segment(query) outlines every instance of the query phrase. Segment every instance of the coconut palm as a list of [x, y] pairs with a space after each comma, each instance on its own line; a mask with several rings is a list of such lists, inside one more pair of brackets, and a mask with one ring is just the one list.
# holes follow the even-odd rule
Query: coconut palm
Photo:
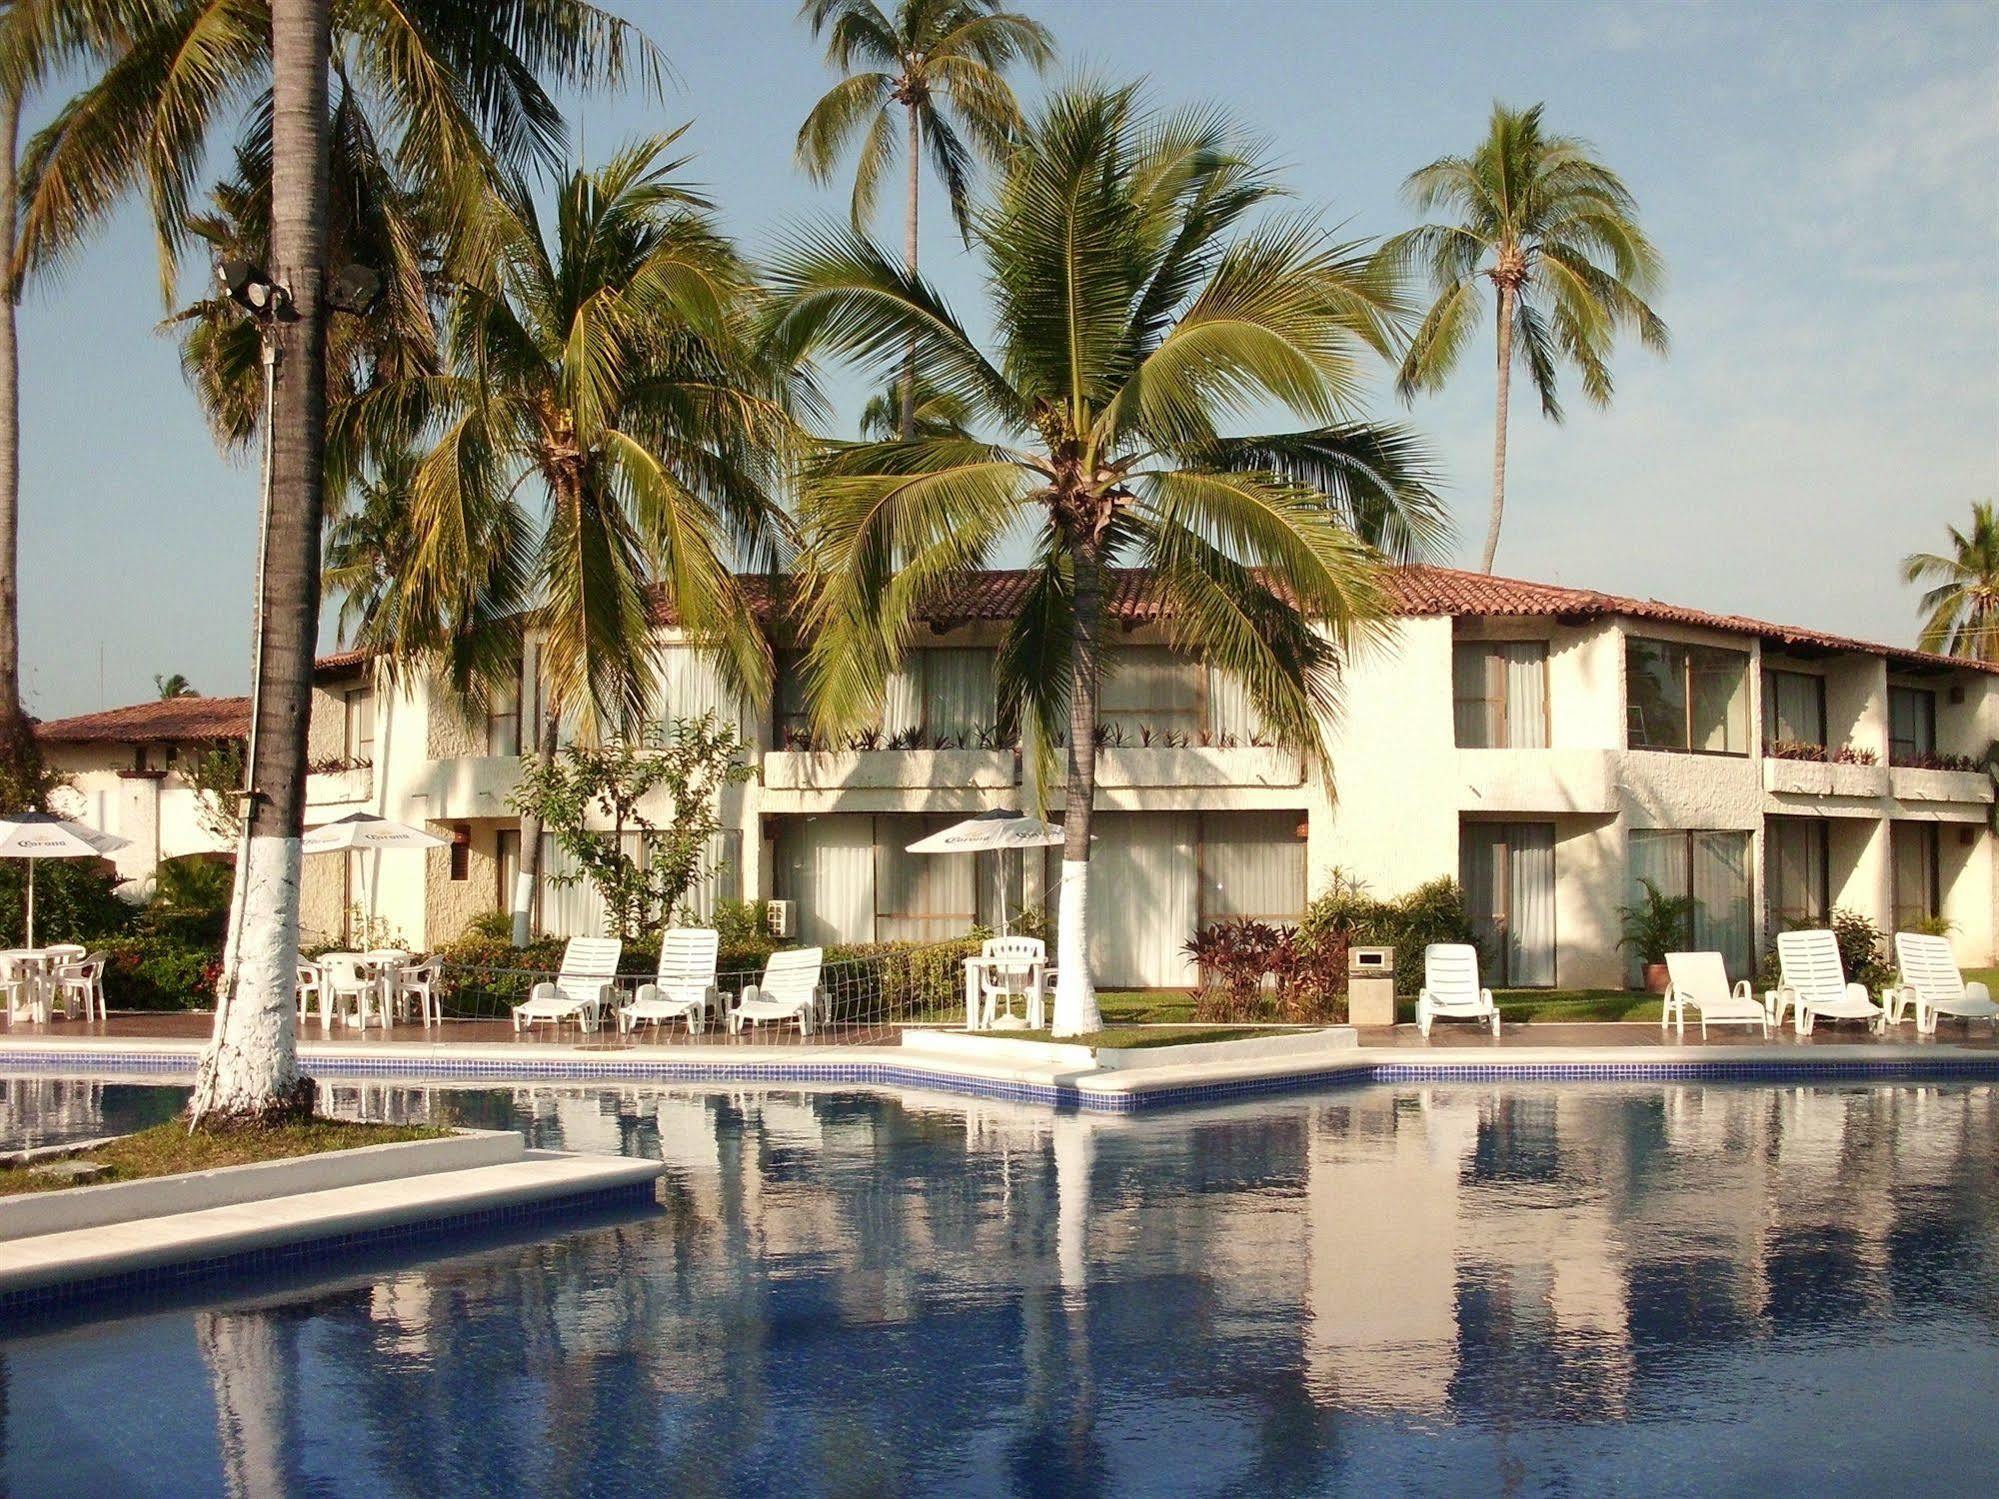
[[[750, 339], [751, 270], [714, 225], [705, 200], [676, 180], [675, 134], [636, 142], [594, 171], [575, 171], [560, 188], [547, 232], [526, 184], [512, 182], [493, 194], [473, 232], [487, 273], [457, 290], [446, 321], [446, 372], [386, 381], [352, 401], [334, 423], [335, 439], [374, 451], [428, 445], [408, 482], [415, 547], [399, 569], [398, 588], [448, 595], [476, 564], [480, 536], [532, 534], [517, 583], [533, 604], [522, 624], [539, 642], [537, 752], [546, 766], [567, 716], [588, 736], [621, 733], [649, 715], [655, 686], [651, 629], [662, 601], [740, 690], [759, 700], [768, 693], [769, 654], [734, 567], [774, 567], [785, 552], [785, 523], [771, 497], [793, 448], [790, 387]], [[522, 821], [523, 878], [515, 900], [515, 934], [522, 942], [538, 872], [539, 824]], [[509, 514], [524, 486], [540, 490], [544, 515], [530, 528]], [[503, 599], [517, 582], [509, 576], [488, 594]]]
[[1636, 202], [1622, 181], [1580, 138], [1544, 132], [1541, 104], [1522, 111], [1495, 104], [1487, 135], [1473, 155], [1443, 157], [1408, 176], [1403, 191], [1419, 214], [1446, 209], [1452, 221], [1425, 224], [1393, 238], [1384, 249], [1391, 262], [1411, 264], [1428, 276], [1436, 296], [1403, 354], [1397, 386], [1404, 398], [1442, 386], [1472, 339], [1482, 313], [1486, 281], [1496, 296], [1497, 386], [1492, 498], [1481, 570], [1493, 569], [1503, 516], [1511, 375], [1516, 361], [1525, 366], [1548, 420], [1563, 420], [1556, 382], [1561, 364], [1573, 365], [1588, 400], [1607, 406], [1614, 388], [1607, 361], [1618, 334], [1631, 328], [1648, 348], [1664, 353], [1668, 331], [1647, 301], [1663, 281], [1663, 260], [1638, 224]]
[[159, 700], [172, 700], [200, 696], [192, 684], [183, 674], [176, 672], [169, 674], [156, 674], [154, 680]]
[[[1279, 189], [1232, 123], [1213, 112], [1152, 114], [1131, 90], [1082, 85], [1058, 93], [1026, 131], [971, 231], [991, 289], [996, 348], [982, 350], [939, 294], [858, 233], [828, 228], [783, 252], [774, 267], [773, 337], [787, 350], [826, 348], [886, 375], [912, 339], [923, 385], [962, 404], [983, 434], [829, 444], [800, 480], [807, 547], [801, 623], [816, 728], [830, 738], [874, 717], [927, 600], [946, 594], [1024, 529], [1033, 553], [1025, 605], [1009, 627], [996, 664], [1002, 715], [1017, 724], [1046, 785], [1066, 744], [1066, 808], [1055, 1029], [1076, 1035], [1098, 1024], [1087, 958], [1087, 883], [1105, 597], [1120, 563], [1145, 564], [1172, 643], [1240, 680], [1273, 736], [1323, 763], [1323, 725], [1337, 707], [1339, 662], [1383, 614], [1383, 551], [1405, 557], [1436, 540], [1442, 525], [1418, 445], [1404, 429], [1357, 420], [1358, 355], [1388, 351], [1399, 310], [1370, 257], [1297, 215], [1245, 220]], [[1297, 430], [1230, 436], [1224, 428], [1278, 406], [1303, 420]]]
[[[826, 36], [828, 64], [848, 75], [816, 103], [798, 133], [796, 157], [815, 182], [827, 181], [844, 153], [859, 140], [850, 213], [855, 231], [866, 233], [883, 179], [900, 149], [906, 173], [904, 268], [912, 278], [917, 274], [920, 164], [926, 148], [962, 234], [968, 231], [968, 207], [974, 151], [996, 160], [1020, 125], [1019, 107], [1003, 74], [1021, 61], [1043, 69], [1055, 55], [1047, 28], [1022, 14], [1000, 10], [1000, 0], [900, 0], [890, 16], [872, 0], [804, 0], [799, 13], [810, 22], [814, 37]], [[914, 435], [913, 371], [905, 360], [900, 426], [905, 439]]]
[[1918, 603], [1924, 619], [1918, 642], [1923, 649], [1988, 662], [1999, 662], [1999, 513], [1990, 502], [1973, 502], [1970, 531], [1947, 527], [1951, 547], [1947, 554], [1915, 553], [1904, 558], [1901, 568], [1904, 583], [1930, 586]]

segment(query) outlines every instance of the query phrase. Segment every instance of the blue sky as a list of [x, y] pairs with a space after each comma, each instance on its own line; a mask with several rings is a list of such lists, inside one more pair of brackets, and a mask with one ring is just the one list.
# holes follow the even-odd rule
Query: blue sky
[[[1162, 101], [1219, 101], [1270, 140], [1299, 198], [1357, 234], [1388, 234], [1408, 223], [1396, 190], [1412, 167], [1475, 144], [1492, 101], [1546, 101], [1552, 126], [1590, 138], [1629, 181], [1672, 271], [1660, 308], [1674, 332], [1670, 358], [1621, 351], [1615, 405], [1601, 414], [1574, 400], [1560, 429], [1516, 399], [1502, 573], [1653, 596], [1893, 641], [1913, 639], [1913, 598], [1893, 576], [1901, 554], [1934, 547], [1975, 498], [1999, 496], [1999, 9], [1987, 4], [1403, 4], [1366, 7], [1313, 0], [1022, 0], [1059, 34], [1066, 66], [1110, 77], [1147, 76]], [[151, 244], [139, 214], [128, 211], [59, 282], [30, 290], [22, 315], [24, 683], [32, 712], [52, 716], [149, 697], [153, 673], [181, 671], [209, 693], [244, 689], [255, 471], [217, 456], [163, 336]], [[810, 187], [790, 164], [796, 123], [831, 79], [787, 0], [635, 0], [616, 6], [662, 44], [681, 76], [664, 101], [596, 98], [576, 113], [581, 154], [599, 159], [619, 138], [689, 122], [698, 176], [753, 253], [810, 215], [844, 212], [844, 191]], [[1436, 445], [1459, 529], [1456, 560], [1475, 559], [1486, 504], [1491, 438], [1490, 362], [1472, 358], [1449, 390], [1406, 413]], [[925, 270], [965, 302], [977, 283], [941, 213], [928, 215]]]

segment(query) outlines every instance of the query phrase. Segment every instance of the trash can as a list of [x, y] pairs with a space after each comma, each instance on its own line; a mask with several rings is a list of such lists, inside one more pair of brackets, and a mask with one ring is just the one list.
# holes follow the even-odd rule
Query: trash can
[[1395, 974], [1394, 949], [1389, 946], [1356, 946], [1349, 948], [1347, 968], [1348, 980], [1349, 1023], [1355, 1026], [1392, 1026], [1395, 1022]]

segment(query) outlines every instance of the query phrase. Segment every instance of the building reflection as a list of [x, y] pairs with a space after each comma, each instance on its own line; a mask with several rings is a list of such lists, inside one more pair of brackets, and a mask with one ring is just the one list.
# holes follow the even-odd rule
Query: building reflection
[[1716, 1373], [1713, 1360], [1831, 1331], [1863, 1338], [1911, 1307], [1999, 1327], [1999, 1199], [1992, 1190], [1999, 1091], [1985, 1084], [1936, 1088], [1458, 1084], [1353, 1091], [1127, 1119], [917, 1093], [889, 1096], [828, 1090], [331, 1088], [326, 1104], [354, 1115], [520, 1126], [536, 1146], [642, 1154], [666, 1162], [657, 1216], [538, 1243], [495, 1248], [195, 1316], [230, 1493], [292, 1492], [365, 1471], [381, 1493], [573, 1491], [923, 1493], [957, 1485], [1014, 1494], [1127, 1492], [1171, 1470], [1182, 1493], [1310, 1488], [1376, 1423], [1518, 1429], [1539, 1422], [1626, 1424]]

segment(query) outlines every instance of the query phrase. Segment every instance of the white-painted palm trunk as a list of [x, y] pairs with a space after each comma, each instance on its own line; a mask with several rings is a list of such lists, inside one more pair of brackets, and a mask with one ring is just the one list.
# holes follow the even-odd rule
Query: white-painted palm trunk
[[1061, 881], [1058, 896], [1058, 949], [1060, 956], [1051, 1027], [1054, 1038], [1090, 1034], [1102, 1028], [1089, 962], [1088, 899], [1088, 861], [1064, 860], [1061, 866]]
[[237, 877], [239, 886], [238, 924], [219, 994], [212, 1040], [202, 1058], [192, 1107], [197, 1116], [257, 1111], [297, 1088], [295, 1000], [299, 939], [299, 893], [302, 859], [300, 838], [253, 835], [245, 840]]

